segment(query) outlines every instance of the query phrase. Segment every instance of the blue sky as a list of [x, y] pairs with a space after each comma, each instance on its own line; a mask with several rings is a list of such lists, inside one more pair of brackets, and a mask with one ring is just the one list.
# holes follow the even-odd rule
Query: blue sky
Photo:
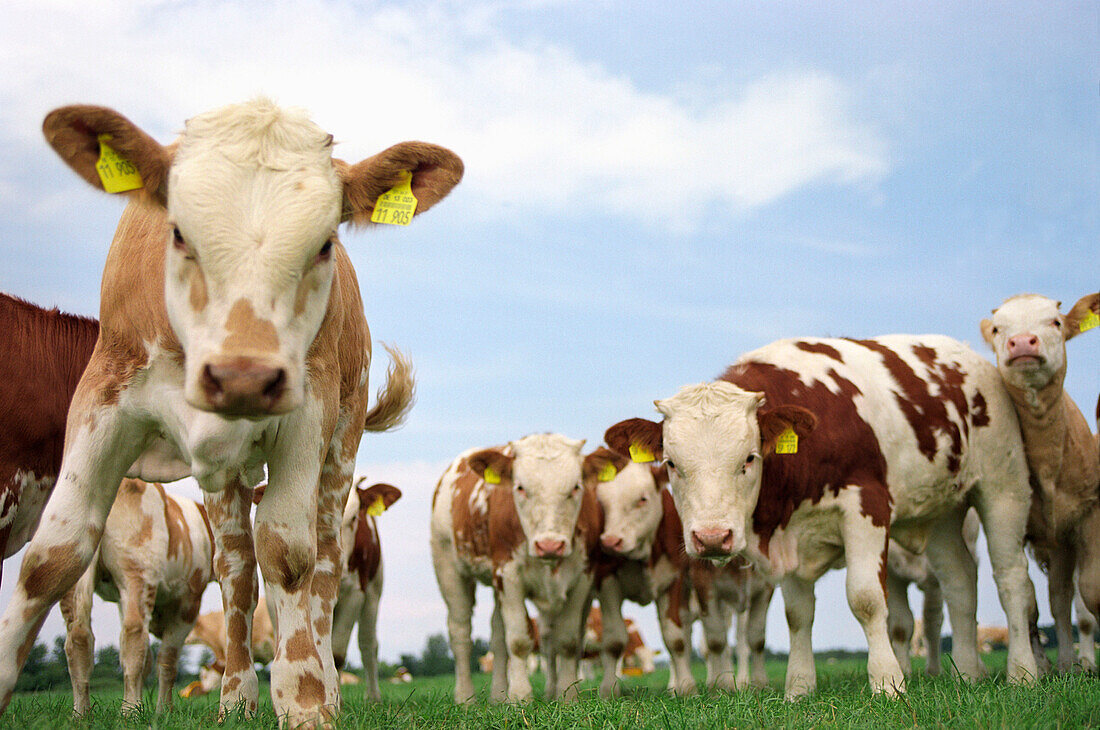
[[[383, 658], [420, 648], [427, 633], [445, 628], [427, 551], [428, 501], [441, 469], [461, 450], [551, 429], [598, 444], [606, 427], [627, 416], [652, 416], [652, 400], [718, 374], [738, 354], [784, 336], [934, 332], [963, 338], [988, 355], [976, 323], [1006, 297], [1029, 290], [1071, 303], [1100, 284], [1098, 6], [1094, 3], [899, 3], [704, 2], [685, 4], [552, 0], [401, 3], [367, 2], [103, 2], [96, 5], [10, 0], [0, 13], [0, 290], [81, 314], [97, 314], [101, 267], [123, 203], [88, 188], [41, 141], [40, 120], [54, 106], [78, 102], [112, 105], [162, 141], [170, 141], [188, 116], [263, 93], [284, 104], [305, 107], [339, 142], [338, 155], [354, 161], [405, 138], [451, 146], [466, 161], [467, 177], [448, 199], [408, 228], [342, 232], [358, 271], [373, 338], [405, 348], [419, 369], [419, 402], [404, 430], [363, 439], [360, 471], [399, 485], [407, 496], [382, 518], [388, 577], [381, 624]], [[1093, 332], [1070, 343], [1069, 391], [1090, 417], [1099, 391], [1100, 336]], [[821, 611], [815, 639], [820, 647], [866, 645], [848, 611]], [[1004, 623], [985, 563], [979, 616], [986, 623]], [[819, 587], [819, 606], [844, 601], [840, 573]], [[769, 645], [787, 646], [778, 599], [768, 629]], [[111, 609], [96, 609], [106, 616], [101, 642], [118, 641]], [[659, 639], [648, 609], [636, 609], [652, 643]], [[55, 615], [43, 635], [61, 626]]]

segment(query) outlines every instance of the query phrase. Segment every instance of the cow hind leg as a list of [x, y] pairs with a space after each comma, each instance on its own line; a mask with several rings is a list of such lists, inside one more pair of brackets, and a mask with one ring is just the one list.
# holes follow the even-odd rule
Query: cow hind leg
[[1075, 591], [1074, 580], [1074, 571], [1076, 560], [1076, 552], [1071, 545], [1067, 544], [1052, 552], [1048, 575], [1048, 589], [1051, 612], [1054, 622], [1057, 639], [1057, 672], [1064, 673], [1071, 671], [1074, 666], [1074, 658], [1072, 630], [1072, 604]]
[[733, 613], [732, 606], [717, 597], [718, 590], [713, 590], [710, 595], [710, 604], [701, 618], [706, 648], [707, 688], [729, 691], [735, 691], [736, 685], [732, 662], [732, 654], [729, 643], [729, 634]]
[[794, 576], [787, 576], [780, 585], [785, 607], [785, 613], [788, 625], [790, 650], [785, 682], [785, 696], [789, 700], [810, 694], [816, 689], [816, 672], [813, 657], [811, 636], [815, 610], [814, 582]]
[[911, 672], [910, 645], [914, 629], [914, 619], [908, 598], [908, 582], [893, 573], [888, 573], [886, 582], [888, 613], [888, 630], [894, 653], [904, 673], [908, 678]]
[[91, 623], [92, 600], [97, 559], [94, 557], [89, 567], [69, 592], [61, 599], [60, 606], [66, 626], [65, 649], [73, 695], [73, 710], [76, 717], [84, 717], [90, 710], [89, 682], [93, 665], [94, 639]]
[[158, 714], [171, 711], [173, 702], [173, 690], [177, 678], [180, 653], [185, 640], [193, 627], [198, 613], [201, 595], [187, 596], [176, 606], [166, 611], [167, 620], [161, 635], [161, 643], [156, 659], [158, 675], [158, 694], [156, 708]]
[[941, 672], [941, 637], [943, 622], [943, 599], [942, 590], [938, 579], [934, 576], [930, 576], [926, 582], [921, 586], [924, 594], [922, 609], [922, 619], [925, 645], [926, 649], [926, 663], [925, 672], [930, 676], [938, 676]]
[[1079, 662], [1083, 670], [1090, 673], [1097, 673], [1095, 634], [1097, 630], [1097, 620], [1095, 616], [1088, 608], [1079, 589], [1075, 593], [1074, 607], [1077, 615], [1077, 624], [1079, 632], [1078, 649]]
[[[746, 637], [749, 648], [749, 657], [751, 664], [749, 675], [749, 681], [753, 687], [765, 688], [768, 684], [765, 666], [765, 647], [767, 614], [775, 588], [770, 584], [765, 583], [750, 594], [750, 600], [749, 609], [745, 617], [747, 622]], [[759, 580], [753, 577], [753, 581]]]
[[675, 694], [683, 696], [694, 694], [698, 691], [695, 681], [690, 669], [691, 636], [691, 618], [689, 610], [681, 599], [682, 585], [678, 578], [666, 592], [657, 597], [656, 604], [659, 625], [664, 643], [670, 658], [670, 667], [669, 690]]
[[[472, 579], [459, 573], [457, 554], [452, 543], [433, 537], [431, 547], [434, 571], [447, 611], [447, 626], [449, 643], [455, 662], [455, 678], [454, 699], [456, 703], [472, 702], [475, 698], [470, 667], [470, 657], [472, 653], [471, 623], [475, 598], [475, 584]], [[507, 664], [507, 653], [498, 653], [494, 651], [494, 670], [497, 663]]]
[[599, 599], [603, 622], [602, 627], [603, 634], [600, 646], [600, 658], [603, 671], [599, 688], [600, 697], [609, 698], [621, 694], [621, 684], [617, 675], [617, 670], [625, 650], [628, 638], [626, 626], [621, 613], [622, 597], [618, 580], [610, 576], [601, 584]]
[[119, 647], [120, 659], [123, 670], [124, 692], [122, 707], [124, 713], [139, 709], [142, 703], [142, 691], [147, 672], [149, 649], [149, 627], [156, 594], [156, 585], [143, 579], [140, 575], [125, 576], [125, 585], [120, 587], [119, 611], [122, 626]]
[[934, 572], [944, 589], [952, 631], [952, 659], [961, 676], [969, 680], [975, 680], [985, 676], [986, 670], [978, 655], [976, 614], [977, 606], [977, 565], [964, 540], [962, 533], [963, 509], [948, 514], [932, 525], [926, 552]]
[[381, 696], [378, 677], [378, 650], [377, 627], [378, 610], [381, 588], [381, 565], [376, 581], [368, 585], [358, 625], [358, 641], [364, 669], [364, 695], [366, 700], [376, 702], [381, 701]]
[[507, 670], [508, 666], [508, 651], [505, 639], [505, 627], [499, 604], [495, 601], [491, 622], [490, 650], [493, 655], [493, 660], [490, 695], [490, 701], [495, 702], [502, 702], [507, 698], [508, 688]]

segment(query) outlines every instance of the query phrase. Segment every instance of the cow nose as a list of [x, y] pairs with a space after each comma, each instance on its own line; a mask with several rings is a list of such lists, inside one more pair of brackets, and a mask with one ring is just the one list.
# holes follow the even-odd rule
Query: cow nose
[[733, 548], [733, 534], [731, 529], [719, 529], [693, 530], [691, 534], [694, 549], [701, 556], [716, 556], [729, 555]]
[[562, 540], [548, 539], [540, 540], [535, 543], [536, 555], [541, 558], [546, 557], [560, 557], [564, 556], [565, 546], [565, 542]]
[[613, 552], [621, 552], [623, 545], [623, 541], [622, 537], [609, 534], [604, 534], [601, 538], [601, 545], [607, 550]]
[[243, 415], [262, 414], [272, 411], [279, 402], [286, 390], [287, 378], [285, 369], [266, 365], [248, 358], [236, 358], [222, 363], [208, 363], [203, 368], [201, 376], [201, 387], [208, 402], [215, 411], [231, 415]]
[[1007, 345], [1008, 349], [1011, 354], [1016, 354], [1020, 352], [1035, 352], [1038, 344], [1038, 338], [1035, 334], [1025, 333], [1025, 334], [1014, 336], [1007, 341]]

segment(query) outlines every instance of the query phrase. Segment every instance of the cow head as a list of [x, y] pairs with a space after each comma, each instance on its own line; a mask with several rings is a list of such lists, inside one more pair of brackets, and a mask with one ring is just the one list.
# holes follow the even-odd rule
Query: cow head
[[634, 462], [622, 454], [602, 447], [585, 457], [583, 473], [586, 487], [593, 488], [604, 515], [604, 526], [600, 539], [602, 549], [606, 552], [636, 560], [648, 559], [663, 515], [661, 490], [667, 479], [666, 470]]
[[282, 109], [262, 98], [202, 114], [187, 121], [182, 136], [172, 145], [162, 146], [120, 114], [104, 107], [74, 106], [53, 110], [44, 121], [44, 135], [64, 161], [94, 186], [107, 189], [96, 169], [104, 143], [140, 175], [139, 188], [129, 193], [163, 212], [156, 220], [165, 245], [164, 294], [169, 322], [185, 353], [185, 398], [194, 407], [232, 417], [260, 417], [290, 412], [304, 401], [306, 373], [305, 358], [328, 312], [337, 259], [347, 257], [336, 236], [340, 222], [368, 223], [379, 195], [411, 175], [411, 190], [419, 200], [415, 213], [422, 213], [444, 197], [462, 176], [462, 162], [445, 148], [417, 142], [401, 143], [352, 166], [332, 157], [333, 139], [299, 111]]
[[668, 471], [670, 490], [683, 525], [687, 554], [724, 564], [745, 548], [762, 482], [764, 459], [770, 457], [781, 434], [789, 428], [801, 437], [808, 435], [817, 421], [809, 411], [795, 405], [765, 409], [763, 393], [745, 391], [725, 381], [683, 387], [674, 397], [654, 402], [664, 419], [661, 423], [634, 418], [611, 427], [604, 437], [610, 447], [639, 461], [663, 461]]
[[1066, 366], [1065, 342], [1080, 333], [1090, 314], [1094, 318], [1100, 309], [1100, 294], [1093, 293], [1083, 297], [1064, 315], [1059, 312], [1060, 303], [1044, 296], [1028, 294], [1011, 297], [993, 311], [991, 319], [982, 319], [981, 326], [983, 338], [995, 352], [999, 371], [1008, 383], [1019, 388], [1041, 388], [1064, 377]]
[[571, 439], [555, 434], [536, 434], [511, 442], [503, 449], [487, 449], [471, 455], [468, 460], [470, 468], [487, 482], [510, 490], [526, 540], [529, 554], [547, 561], [555, 562], [571, 555], [584, 492], [581, 450], [585, 441]]
[[400, 499], [402, 492], [397, 487], [384, 483], [377, 483], [365, 489], [357, 486], [356, 489], [360, 504], [359, 510], [361, 519], [367, 514], [373, 514], [372, 509], [383, 511], [387, 509]]

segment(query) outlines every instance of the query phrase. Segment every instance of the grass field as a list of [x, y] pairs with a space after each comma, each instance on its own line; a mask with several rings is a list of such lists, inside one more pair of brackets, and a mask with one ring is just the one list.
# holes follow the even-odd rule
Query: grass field
[[[973, 686], [946, 676], [932, 679], [917, 673], [907, 695], [897, 700], [871, 696], [867, 684], [865, 662], [857, 659], [818, 662], [819, 688], [814, 696], [795, 703], [784, 702], [781, 689], [785, 664], [781, 661], [768, 662], [769, 689], [737, 694], [709, 693], [689, 698], [671, 698], [661, 692], [668, 674], [661, 670], [645, 678], [626, 679], [624, 697], [610, 702], [596, 698], [594, 682], [583, 685], [581, 700], [569, 705], [538, 700], [521, 706], [489, 705], [486, 701], [488, 676], [474, 675], [481, 700], [469, 706], [456, 707], [451, 700], [451, 677], [422, 678], [405, 685], [384, 684], [382, 704], [365, 704], [359, 687], [346, 687], [344, 710], [336, 726], [343, 728], [528, 728], [532, 727], [651, 728], [819, 727], [1072, 728], [1100, 725], [1100, 679], [1080, 675], [1043, 678], [1037, 686], [1020, 688], [1006, 685], [1003, 674], [1005, 658], [1003, 651], [986, 656], [993, 678]], [[188, 701], [177, 699], [175, 710], [161, 717], [145, 710], [124, 720], [119, 717], [121, 690], [95, 693], [93, 715], [88, 720], [70, 720], [71, 696], [67, 691], [16, 695], [0, 723], [2, 728], [109, 727], [191, 728], [216, 726], [216, 696]], [[254, 723], [231, 717], [222, 727], [276, 728], [276, 719], [264, 687], [258, 717]], [[536, 695], [542, 678], [535, 677]], [[696, 666], [697, 676], [702, 677], [703, 668]], [[147, 702], [155, 697], [147, 691]]]

